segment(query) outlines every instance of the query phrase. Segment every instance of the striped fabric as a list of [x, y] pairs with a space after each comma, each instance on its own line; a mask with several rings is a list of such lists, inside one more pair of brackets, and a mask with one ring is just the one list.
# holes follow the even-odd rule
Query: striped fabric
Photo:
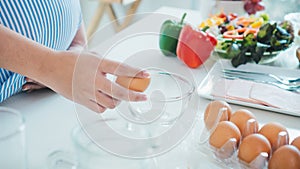
[[[79, 0], [0, 0], [0, 24], [18, 33], [43, 45], [56, 50], [67, 50], [69, 47], [81, 23], [81, 13]], [[26, 82], [25, 77], [19, 74], [0, 68], [0, 102], [21, 91], [23, 86]]]

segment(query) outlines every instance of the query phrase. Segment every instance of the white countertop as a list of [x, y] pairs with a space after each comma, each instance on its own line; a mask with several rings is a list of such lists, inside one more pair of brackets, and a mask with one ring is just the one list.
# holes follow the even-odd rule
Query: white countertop
[[[49, 90], [43, 90], [30, 93], [24, 93], [14, 96], [2, 103], [0, 105], [13, 108], [18, 110], [25, 116], [26, 122], [26, 143], [28, 147], [28, 159], [29, 169], [37, 169], [46, 168], [46, 161], [48, 154], [55, 150], [61, 149], [73, 151], [70, 136], [71, 129], [78, 124], [75, 106], [72, 102]], [[158, 34], [161, 23], [171, 16], [159, 15], [158, 13], [171, 15], [179, 18], [184, 12], [188, 13], [186, 20], [195, 26], [200, 23], [203, 19], [200, 12], [188, 10], [163, 7], [154, 14], [145, 16], [145, 18], [130, 26], [107, 41], [100, 45], [94, 49], [105, 57], [120, 61], [124, 61], [129, 64], [142, 67], [147, 66], [153, 66], [165, 69], [185, 76], [189, 74], [193, 75], [191, 80], [195, 80], [195, 84], [199, 85], [215, 61], [211, 59], [202, 66], [196, 69], [189, 69], [175, 58], [165, 57], [159, 52], [158, 45]], [[276, 121], [283, 124], [292, 131], [293, 135], [300, 135], [300, 125], [299, 127], [300, 118], [251, 108], [247, 108], [255, 114], [259, 122], [263, 124], [269, 122]], [[188, 149], [184, 154], [182, 147], [189, 143], [184, 141], [181, 146], [181, 149], [176, 149], [157, 158], [159, 164], [164, 164], [171, 163], [175, 157], [179, 158], [185, 155], [192, 160], [199, 163], [198, 167], [205, 168], [217, 168], [212, 163], [201, 157], [201, 153], [190, 154]], [[199, 108], [198, 113], [200, 117], [209, 101], [196, 96]], [[232, 105], [233, 109], [236, 110], [244, 107], [236, 105]], [[105, 113], [114, 113], [114, 110], [109, 110]], [[87, 113], [93, 113], [87, 110]], [[202, 122], [198, 121], [199, 125]]]

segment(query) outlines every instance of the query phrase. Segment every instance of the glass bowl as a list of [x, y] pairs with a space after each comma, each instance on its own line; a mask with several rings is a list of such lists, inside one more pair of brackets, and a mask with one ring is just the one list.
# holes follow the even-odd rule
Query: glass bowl
[[163, 125], [168, 125], [174, 122], [184, 111], [187, 107], [191, 97], [195, 89], [194, 85], [190, 81], [184, 77], [180, 75], [156, 69], [151, 69], [147, 70], [150, 74], [151, 80], [148, 88], [143, 92], [148, 96], [148, 100], [141, 102], [129, 102], [129, 109], [131, 113], [138, 123], [159, 123]]

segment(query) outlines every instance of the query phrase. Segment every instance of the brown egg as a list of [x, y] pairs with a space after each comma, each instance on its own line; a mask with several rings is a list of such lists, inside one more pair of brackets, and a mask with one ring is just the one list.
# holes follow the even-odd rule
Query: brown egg
[[145, 91], [150, 83], [150, 78], [136, 78], [120, 76], [118, 78], [117, 76], [116, 83], [117, 83], [122, 86], [131, 90], [138, 91], [136, 92], [141, 92]]
[[273, 154], [269, 161], [268, 165], [268, 169], [300, 169], [300, 152], [295, 146], [291, 145], [286, 145], [279, 147]]
[[[289, 135], [287, 130], [283, 125], [279, 123], [276, 123], [272, 122], [274, 123], [269, 123], [264, 125], [259, 131], [259, 133], [263, 135], [270, 141], [273, 152], [274, 151], [278, 148], [283, 145], [285, 145], [289, 143]], [[286, 135], [282, 135], [280, 134], [284, 134], [280, 132], [286, 132]]]
[[238, 128], [234, 123], [227, 121], [223, 121], [219, 123], [215, 129], [211, 135], [210, 134], [209, 143], [210, 145], [218, 149], [220, 148], [228, 141], [232, 138], [236, 139], [237, 143], [236, 147], [237, 146], [241, 138], [241, 136], [240, 132]]
[[[234, 113], [232, 115], [230, 119], [230, 121], [234, 123], [238, 127], [241, 132], [242, 136], [245, 137], [248, 135], [259, 132], [258, 131], [258, 127], [259, 129], [258, 123], [256, 120], [256, 118], [253, 113], [245, 109], [242, 109], [238, 110]], [[252, 119], [254, 120], [249, 120]]]
[[[209, 103], [206, 108], [204, 115], [204, 121], [207, 129], [209, 129], [209, 130], [216, 126], [218, 122], [223, 121], [225, 121], [229, 120], [230, 116], [231, 116], [232, 110], [230, 106], [227, 102], [223, 101], [216, 100]], [[218, 121], [217, 120], [219, 116], [219, 113], [222, 108], [225, 108], [221, 115], [220, 120]]]
[[297, 137], [292, 141], [291, 145], [293, 145], [299, 149], [300, 152], [300, 136], [299, 136]]
[[248, 164], [252, 162], [257, 157], [262, 153], [264, 152], [268, 154], [268, 156], [270, 156], [271, 148], [271, 146], [267, 138], [264, 136], [260, 134], [251, 134], [244, 138], [239, 147], [238, 156], [240, 160]]

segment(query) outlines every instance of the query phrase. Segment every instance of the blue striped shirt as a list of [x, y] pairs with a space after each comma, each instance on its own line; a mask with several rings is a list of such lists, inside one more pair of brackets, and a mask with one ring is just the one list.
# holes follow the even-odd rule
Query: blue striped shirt
[[[67, 50], [75, 36], [79, 27], [81, 24], [81, 12], [79, 0], [0, 0], [0, 24], [26, 37], [55, 50]], [[25, 77], [19, 74], [0, 68], [0, 102], [21, 91], [23, 86], [26, 82]]]

